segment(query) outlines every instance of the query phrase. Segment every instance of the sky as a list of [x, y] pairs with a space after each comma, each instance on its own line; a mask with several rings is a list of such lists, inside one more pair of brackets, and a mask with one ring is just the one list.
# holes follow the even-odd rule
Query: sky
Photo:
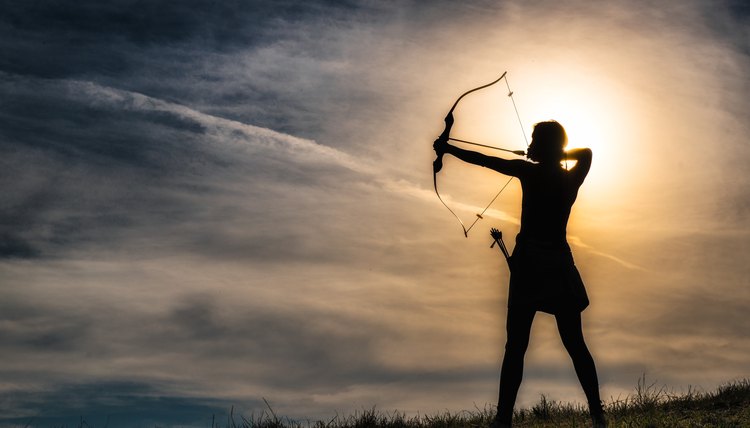
[[[466, 237], [432, 190], [432, 142], [443, 129], [443, 118], [459, 94], [508, 73], [522, 128], [502, 83], [468, 96], [457, 106], [453, 136], [523, 151], [534, 122], [557, 118], [567, 129], [571, 147], [592, 147], [595, 159], [570, 217], [568, 238], [592, 303], [583, 313], [584, 331], [597, 365], [604, 400], [625, 398], [642, 378], [676, 392], [713, 387], [750, 376], [750, 264], [750, 146], [746, 142], [750, 129], [750, 8], [742, 1], [509, 1], [134, 1], [7, 1], [0, 1], [0, 347], [0, 426], [89, 422], [108, 426], [160, 425], [207, 426], [214, 415], [260, 415], [269, 403], [277, 414], [300, 419], [325, 419], [373, 408], [413, 415], [484, 408], [495, 404], [503, 344], [508, 271], [496, 249], [490, 249], [489, 228], [501, 228], [511, 249], [519, 226], [521, 189], [514, 180]], [[529, 406], [541, 397], [566, 402], [585, 402], [550, 315], [536, 315], [518, 405]], [[446, 158], [437, 182], [448, 205], [469, 224], [506, 180], [502, 176]]]

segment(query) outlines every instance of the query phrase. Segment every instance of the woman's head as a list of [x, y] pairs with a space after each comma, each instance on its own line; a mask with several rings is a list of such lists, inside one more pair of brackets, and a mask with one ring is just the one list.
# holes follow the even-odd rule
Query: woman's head
[[555, 121], [538, 122], [534, 127], [532, 135], [532, 141], [528, 150], [528, 156], [532, 161], [539, 162], [552, 162], [559, 163], [564, 157], [564, 149], [567, 144], [567, 135], [562, 125]]

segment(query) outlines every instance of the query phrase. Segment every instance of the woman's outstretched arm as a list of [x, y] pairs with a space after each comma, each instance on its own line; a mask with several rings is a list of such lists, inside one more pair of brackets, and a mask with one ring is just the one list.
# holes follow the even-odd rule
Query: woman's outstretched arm
[[459, 148], [450, 144], [444, 138], [439, 138], [435, 141], [434, 148], [438, 154], [443, 153], [450, 154], [468, 163], [489, 168], [506, 175], [518, 177], [522, 174], [528, 163], [521, 160], [509, 160], [485, 155], [480, 153]]

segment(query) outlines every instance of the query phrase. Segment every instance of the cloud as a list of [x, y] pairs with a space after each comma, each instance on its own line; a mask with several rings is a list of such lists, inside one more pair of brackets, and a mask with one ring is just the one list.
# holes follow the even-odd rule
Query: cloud
[[[93, 426], [97, 425], [118, 424], [165, 423], [194, 426], [204, 425], [211, 422], [212, 417], [227, 418], [231, 404], [210, 398], [190, 398], [182, 396], [166, 396], [151, 385], [134, 382], [96, 382], [92, 383], [66, 384], [39, 391], [16, 391], [0, 393], [0, 408], [3, 414], [0, 421], [4, 426], [17, 426], [17, 424], [72, 425], [79, 424], [83, 421]], [[73, 412], [79, 416], [72, 416]]]
[[[113, 235], [128, 229], [154, 230], [163, 227], [174, 227], [199, 218], [218, 205], [243, 206], [237, 199], [262, 190], [262, 184], [278, 187], [282, 183], [312, 185], [315, 173], [325, 181], [325, 172], [350, 170], [352, 174], [370, 173], [372, 167], [340, 151], [303, 139], [201, 113], [183, 106], [135, 93], [107, 88], [88, 82], [47, 80], [4, 75], [4, 91], [8, 100], [3, 113], [7, 125], [2, 132], [6, 183], [15, 188], [5, 192], [3, 215], [6, 227], [5, 254], [9, 257], [32, 257], [62, 249], [69, 244], [102, 241], [94, 236], [106, 236], [111, 244]], [[238, 183], [253, 183], [242, 197], [237, 192]], [[35, 133], [27, 133], [28, 126], [35, 128]], [[189, 207], [203, 205], [197, 212]]]
[[583, 248], [595, 254], [600, 256], [605, 257], [614, 261], [629, 269], [644, 270], [644, 268], [629, 262], [618, 257], [604, 252], [598, 251], [594, 249], [590, 246], [581, 241], [581, 239], [575, 236], [568, 236], [568, 242], [579, 248]]
[[207, 3], [202, 1], [168, 2], [142, 2], [127, 0], [119, 0], [103, 4], [96, 2], [81, 2], [71, 5], [58, 1], [39, 3], [23, 3], [5, 2], [3, 25], [5, 46], [8, 53], [1, 65], [3, 69], [19, 73], [47, 77], [70, 77], [93, 72], [112, 75], [128, 74], [140, 68], [132, 58], [163, 49], [170, 45], [195, 49], [234, 51], [278, 39], [286, 27], [311, 19], [318, 19], [321, 13], [339, 18], [351, 10], [350, 6], [336, 2], [317, 2], [306, 5], [291, 4], [268, 1]]

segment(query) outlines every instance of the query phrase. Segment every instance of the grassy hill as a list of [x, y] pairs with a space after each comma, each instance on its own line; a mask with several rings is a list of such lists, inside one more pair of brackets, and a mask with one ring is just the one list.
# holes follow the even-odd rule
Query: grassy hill
[[[750, 380], [746, 379], [726, 384], [711, 392], [689, 391], [683, 394], [672, 394], [665, 388], [646, 383], [644, 378], [639, 381], [634, 395], [606, 404], [607, 417], [611, 427], [750, 427]], [[417, 417], [409, 417], [397, 412], [390, 413], [373, 410], [364, 411], [347, 417], [337, 417], [329, 421], [296, 421], [278, 417], [269, 407], [269, 411], [253, 417], [231, 416], [229, 420], [215, 423], [214, 427], [247, 428], [432, 428], [487, 427], [494, 415], [494, 409], [477, 410]], [[543, 395], [541, 401], [529, 409], [522, 409], [516, 412], [513, 427], [590, 427], [590, 421], [585, 407], [549, 401]]]
[[[640, 379], [633, 395], [605, 403], [605, 409], [610, 428], [709, 427], [735, 427], [750, 428], [750, 379], [745, 379], [728, 383], [708, 393], [690, 390], [686, 393], [674, 394], [666, 388], [647, 383], [645, 377]], [[217, 428], [475, 428], [488, 427], [494, 416], [494, 407], [449, 413], [411, 417], [399, 412], [385, 412], [374, 409], [361, 411], [347, 416], [340, 415], [326, 421], [297, 420], [277, 415], [267, 403], [267, 410], [249, 416], [231, 413], [227, 416], [223, 416], [188, 425], [193, 426]], [[587, 409], [582, 406], [552, 401], [543, 396], [539, 402], [530, 408], [517, 410], [514, 419], [514, 427], [591, 427]], [[15, 427], [52, 427], [59, 428], [66, 427], [91, 428], [113, 426], [130, 426], [121, 420], [109, 419], [102, 425], [92, 423], [82, 416], [76, 423], [43, 422], [41, 418], [2, 426]], [[184, 426], [171, 424], [166, 420], [137, 425], [155, 427]]]

